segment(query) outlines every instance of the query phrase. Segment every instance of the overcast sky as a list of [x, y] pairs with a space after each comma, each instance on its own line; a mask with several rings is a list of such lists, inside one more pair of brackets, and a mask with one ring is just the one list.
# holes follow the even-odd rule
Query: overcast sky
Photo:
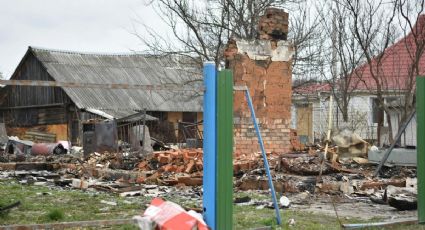
[[0, 70], [6, 78], [10, 77], [29, 46], [58, 49], [94, 52], [111, 52], [116, 53], [131, 52], [131, 50], [143, 50], [144, 48], [136, 37], [129, 32], [133, 31], [133, 25], [138, 25], [137, 20], [142, 20], [146, 23], [165, 32], [165, 26], [160, 26], [159, 19], [151, 8], [145, 4], [148, 0], [0, 0]]

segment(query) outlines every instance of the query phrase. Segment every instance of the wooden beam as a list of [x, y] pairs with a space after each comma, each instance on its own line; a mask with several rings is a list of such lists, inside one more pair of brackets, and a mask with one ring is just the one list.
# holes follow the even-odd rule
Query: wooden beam
[[43, 108], [58, 107], [62, 107], [66, 105], [62, 103], [53, 103], [55, 104], [50, 104], [34, 105], [19, 106], [9, 107], [0, 107], [0, 110], [5, 110], [22, 109], [39, 108]]
[[0, 85], [19, 86], [28, 86], [51, 87], [56, 87], [79, 88], [92, 88], [115, 89], [130, 89], [153, 90], [162, 90], [185, 91], [203, 91], [203, 87], [198, 87], [194, 88], [193, 86], [184, 85], [180, 84], [171, 84], [151, 85], [129, 84], [124, 84], [90, 83], [85, 83], [63, 82], [52, 81], [32, 80], [0, 80]]

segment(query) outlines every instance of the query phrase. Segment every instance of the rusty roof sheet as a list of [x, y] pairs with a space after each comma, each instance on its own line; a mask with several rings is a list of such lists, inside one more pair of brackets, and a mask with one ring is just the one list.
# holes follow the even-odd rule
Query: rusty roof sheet
[[[163, 59], [156, 57], [133, 53], [125, 54], [108, 54], [82, 53], [30, 47], [30, 49], [46, 68], [49, 74], [58, 82], [77, 83], [122, 84], [156, 85], [167, 84], [172, 84], [189, 86], [194, 88], [202, 86], [202, 73], [199, 68], [188, 66], [183, 67], [177, 62], [170, 59]], [[74, 103], [81, 109], [93, 108], [94, 109], [115, 111], [126, 110], [142, 111], [145, 107], [148, 111], [166, 111], [189, 112], [198, 112], [202, 111], [202, 98], [203, 92], [198, 90], [188, 91], [158, 90], [128, 89], [120, 88], [121, 89], [81, 88], [62, 87]]]

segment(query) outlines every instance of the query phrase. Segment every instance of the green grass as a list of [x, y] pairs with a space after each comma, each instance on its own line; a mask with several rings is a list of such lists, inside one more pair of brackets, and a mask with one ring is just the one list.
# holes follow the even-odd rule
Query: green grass
[[[307, 230], [324, 229], [340, 229], [339, 224], [336, 218], [334, 217], [319, 215], [306, 212], [294, 211], [286, 209], [287, 210], [281, 210], [282, 226], [277, 226], [275, 215], [275, 211], [271, 209], [264, 208], [266, 209], [257, 210], [256, 207], [250, 206], [235, 206], [234, 221], [235, 229], [245, 229], [256, 228], [266, 226], [272, 226], [273, 229], [303, 229]], [[287, 224], [289, 219], [295, 219], [295, 226], [290, 226]]]
[[[0, 181], [0, 206], [10, 204], [17, 201], [21, 201], [21, 205], [7, 212], [0, 215], [0, 225], [19, 224], [52, 223], [72, 221], [117, 219], [128, 218], [141, 213], [152, 198], [140, 196], [142, 197], [123, 198], [117, 195], [101, 192], [91, 192], [79, 190], [62, 189], [56, 187], [21, 185], [11, 179], [6, 181]], [[267, 226], [272, 226], [273, 229], [303, 229], [307, 230], [312, 229], [340, 229], [338, 220], [333, 216], [320, 215], [302, 211], [296, 211], [289, 209], [281, 210], [282, 226], [276, 226], [275, 213], [273, 209], [258, 209], [254, 206], [242, 206], [234, 205], [234, 224], [233, 229], [250, 229]], [[166, 199], [173, 201], [185, 207], [200, 207], [199, 203], [184, 197], [174, 197], [171, 193], [166, 196]], [[235, 197], [240, 197], [247, 196], [259, 200], [263, 199], [268, 200], [269, 196], [256, 193], [235, 193]], [[411, 225], [412, 226], [401, 225], [403, 226], [388, 227], [384, 228], [397, 230], [406, 229], [420, 229], [425, 230], [425, 226]], [[130, 225], [114, 226], [108, 229], [137, 229], [136, 225]], [[355, 223], [366, 222], [363, 220], [351, 219], [341, 221], [344, 223]], [[117, 202], [117, 206], [113, 206], [101, 203], [102, 200]], [[295, 226], [288, 226], [287, 221], [291, 218], [295, 220]], [[385, 229], [383, 228], [370, 228], [373, 229]]]
[[64, 217], [64, 211], [60, 209], [53, 209], [48, 212], [47, 217], [50, 220], [55, 221], [62, 220]]
[[[18, 184], [14, 181], [4, 181], [0, 183], [0, 205], [3, 206], [17, 201], [21, 201], [21, 205], [9, 211], [6, 215], [0, 216], [0, 224], [23, 224], [46, 223], [57, 222], [58, 220], [63, 221], [95, 220], [129, 218], [140, 213], [144, 208], [144, 204], [150, 202], [146, 199], [126, 199], [113, 194], [92, 192], [87, 192], [79, 190], [65, 190], [43, 186], [31, 186]], [[117, 202], [118, 206], [111, 206], [106, 204], [102, 204], [101, 200], [113, 201]], [[131, 201], [131, 203], [125, 202], [125, 200]]]

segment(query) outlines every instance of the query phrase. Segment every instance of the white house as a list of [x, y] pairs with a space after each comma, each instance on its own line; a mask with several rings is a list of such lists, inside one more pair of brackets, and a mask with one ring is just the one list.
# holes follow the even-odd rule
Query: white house
[[[364, 139], [373, 142], [377, 139], [377, 130], [378, 118], [384, 119], [384, 126], [381, 130], [381, 143], [389, 143], [389, 136], [388, 119], [391, 119], [392, 133], [394, 138], [397, 134], [400, 123], [404, 100], [404, 96], [406, 92], [415, 92], [415, 79], [416, 75], [411, 74], [413, 61], [412, 56], [416, 51], [417, 44], [425, 43], [425, 15], [421, 15], [414, 27], [415, 36], [411, 32], [399, 41], [385, 50], [378, 66], [376, 58], [371, 64], [372, 68], [367, 63], [360, 66], [354, 70], [351, 76], [352, 93], [348, 108], [348, 122], [343, 122], [341, 110], [337, 109], [337, 105], [334, 100], [333, 107], [333, 127], [336, 128], [348, 127], [354, 130]], [[316, 83], [293, 89], [292, 103], [292, 125], [297, 131], [302, 142], [308, 142], [312, 143], [325, 137], [328, 125], [328, 119], [329, 97], [331, 93], [332, 86], [327, 83]], [[398, 146], [416, 146], [416, 116], [414, 116], [401, 137]], [[389, 115], [379, 109], [376, 93], [376, 84], [369, 70], [377, 71], [382, 82], [381, 86], [386, 105], [389, 109]], [[419, 75], [425, 76], [425, 56], [422, 48], [422, 54], [419, 59], [418, 70]], [[419, 43], [414, 42], [415, 37], [418, 39]]]

